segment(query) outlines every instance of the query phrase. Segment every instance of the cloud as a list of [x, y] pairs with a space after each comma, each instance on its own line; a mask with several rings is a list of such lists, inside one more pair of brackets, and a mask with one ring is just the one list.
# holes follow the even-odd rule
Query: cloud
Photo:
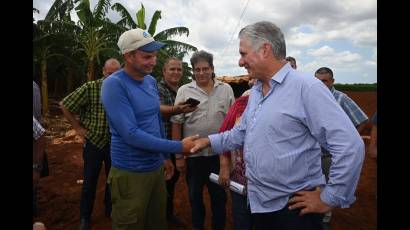
[[[348, 0], [338, 1], [316, 0], [260, 0], [256, 1], [248, 0], [221, 0], [210, 3], [209, 0], [175, 0], [171, 1], [151, 0], [142, 1], [126, 0], [112, 0], [111, 4], [118, 2], [122, 4], [127, 8], [134, 20], [136, 11], [140, 8], [140, 3], [144, 4], [146, 11], [146, 17], [148, 24], [155, 10], [161, 10], [161, 18], [157, 25], [157, 32], [171, 27], [182, 26], [188, 27], [190, 31], [190, 36], [174, 37], [174, 40], [190, 43], [200, 49], [206, 50], [214, 54], [216, 74], [233, 75], [239, 75], [247, 72], [236, 65], [239, 57], [237, 36], [240, 29], [248, 24], [263, 20], [272, 21], [281, 28], [285, 36], [288, 54], [294, 56], [298, 62], [298, 69], [311, 71], [323, 65], [329, 65], [338, 70], [338, 79], [350, 81], [361, 78], [350, 78], [354, 75], [367, 76], [363, 81], [377, 82], [377, 0]], [[33, 6], [40, 10], [40, 14], [32, 13], [36, 19], [43, 19], [54, 0], [33, 0]], [[110, 9], [109, 18], [115, 22], [121, 17]], [[90, 4], [94, 7], [98, 0], [91, 0]], [[73, 20], [77, 20], [74, 9], [72, 15]], [[336, 43], [343, 43], [343, 46], [337, 46]]]

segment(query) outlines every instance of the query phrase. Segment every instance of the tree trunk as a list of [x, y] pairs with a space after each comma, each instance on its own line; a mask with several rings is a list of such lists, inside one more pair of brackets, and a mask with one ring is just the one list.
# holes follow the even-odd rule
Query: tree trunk
[[71, 93], [73, 91], [74, 85], [74, 76], [73, 71], [71, 67], [69, 67], [69, 68], [66, 80], [67, 81], [66, 94]]
[[94, 69], [94, 60], [90, 60], [88, 65], [87, 72], [87, 82], [92, 81], [95, 79], [94, 74], [95, 70]]
[[40, 67], [41, 79], [41, 89], [42, 107], [42, 114], [43, 116], [47, 114], [49, 112], [48, 103], [48, 93], [47, 74], [47, 59], [45, 58], [44, 57], [41, 61]]

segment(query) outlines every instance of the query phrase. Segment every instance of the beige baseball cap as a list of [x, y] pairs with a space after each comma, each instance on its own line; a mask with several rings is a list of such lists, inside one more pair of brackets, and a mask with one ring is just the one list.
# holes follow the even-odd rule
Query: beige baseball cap
[[138, 49], [139, 50], [146, 52], [153, 52], [161, 48], [166, 44], [154, 40], [149, 33], [139, 28], [135, 28], [137, 29], [132, 29], [125, 32], [120, 36], [117, 44], [120, 49], [121, 53], [124, 54]]

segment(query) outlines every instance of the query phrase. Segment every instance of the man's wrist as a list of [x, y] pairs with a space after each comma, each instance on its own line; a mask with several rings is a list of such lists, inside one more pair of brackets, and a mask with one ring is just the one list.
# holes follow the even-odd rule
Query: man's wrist
[[175, 154], [175, 159], [183, 159], [183, 155], [181, 154]]
[[179, 105], [174, 105], [173, 108], [173, 113], [176, 114], [180, 114], [182, 111]]

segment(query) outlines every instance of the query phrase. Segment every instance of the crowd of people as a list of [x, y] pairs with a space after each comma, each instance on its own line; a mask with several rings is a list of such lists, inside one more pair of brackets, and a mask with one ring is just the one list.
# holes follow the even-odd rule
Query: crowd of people
[[[83, 155], [83, 182], [79, 213], [80, 217], [79, 230], [91, 229], [92, 223], [91, 217], [100, 169], [105, 166], [106, 184], [104, 200], [106, 217], [112, 219], [112, 229], [167, 229], [167, 222], [183, 227], [188, 226], [174, 213], [173, 202], [176, 182], [181, 175], [185, 175], [191, 212], [191, 224], [194, 229], [204, 229], [205, 209], [203, 194], [205, 184], [209, 193], [212, 212], [212, 229], [225, 229], [227, 193], [232, 181], [244, 186], [244, 193], [231, 192], [233, 229], [328, 229], [332, 208], [348, 208], [355, 200], [355, 193], [364, 158], [364, 144], [360, 134], [368, 120], [366, 114], [345, 94], [335, 89], [333, 71], [327, 67], [318, 68], [314, 75], [298, 71], [295, 57], [286, 57], [286, 48], [284, 36], [280, 28], [268, 21], [261, 21], [242, 28], [239, 33], [239, 66], [247, 69], [251, 89], [235, 100], [231, 85], [215, 79], [214, 56], [209, 52], [202, 50], [193, 53], [190, 59], [193, 74], [192, 82], [182, 85], [183, 67], [181, 58], [171, 57], [165, 61], [162, 71], [162, 79], [158, 82], [151, 74], [156, 64], [157, 54], [165, 44], [154, 40], [147, 32], [139, 28], [126, 31], [120, 36], [117, 44], [124, 60], [123, 68], [118, 60], [111, 58], [106, 61], [102, 70], [103, 77], [84, 84], [64, 98], [60, 103], [63, 114], [80, 136], [84, 138]], [[41, 102], [38, 87], [33, 81], [33, 210], [37, 212], [36, 189], [44, 151], [43, 128], [41, 124]], [[377, 155], [377, 115], [374, 116], [372, 135], [372, 157]], [[209, 179], [210, 173], [220, 175], [217, 184]], [[190, 99], [200, 104], [189, 104]]]

